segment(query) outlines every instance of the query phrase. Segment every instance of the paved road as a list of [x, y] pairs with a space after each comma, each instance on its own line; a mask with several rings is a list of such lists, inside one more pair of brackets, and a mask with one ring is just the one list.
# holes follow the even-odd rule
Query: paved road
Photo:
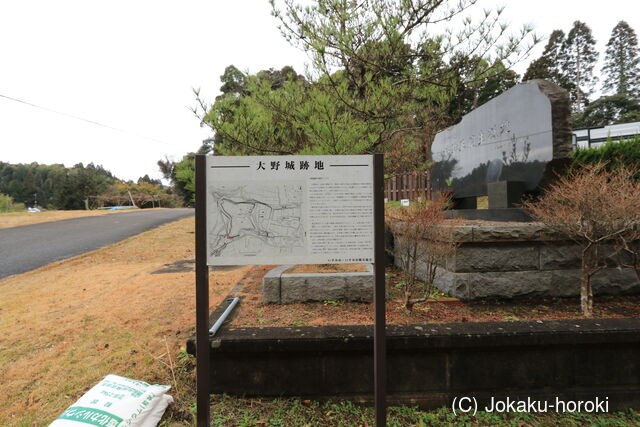
[[166, 223], [195, 214], [192, 209], [166, 209], [116, 213], [99, 216], [73, 219], [23, 226], [5, 229], [0, 229], [0, 278], [29, 271], [55, 261], [75, 256], [127, 238]]

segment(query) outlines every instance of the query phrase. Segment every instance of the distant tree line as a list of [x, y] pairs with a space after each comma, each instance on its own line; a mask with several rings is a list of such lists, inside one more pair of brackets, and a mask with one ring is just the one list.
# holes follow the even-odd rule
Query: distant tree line
[[[62, 209], [67, 210], [84, 209], [116, 204], [120, 201], [131, 201], [132, 196], [136, 202], [136, 194], [142, 207], [152, 207], [163, 202], [165, 206], [174, 206], [180, 203], [172, 189], [163, 187], [161, 181], [152, 179], [147, 175], [140, 178], [137, 183], [121, 181], [101, 166], [90, 163], [86, 166], [80, 163], [68, 168], [61, 164], [45, 165], [36, 163], [26, 164], [13, 164], [0, 162], [0, 194], [4, 195], [4, 204], [12, 203], [21, 203], [28, 207], [38, 206], [50, 209]], [[122, 196], [126, 196], [126, 200]]]
[[23, 203], [27, 206], [34, 206], [37, 202], [38, 206], [62, 209], [84, 209], [87, 196], [103, 192], [115, 181], [115, 177], [101, 166], [91, 163], [85, 166], [81, 163], [69, 168], [59, 164], [49, 165], [44, 165], [36, 163], [26, 164], [12, 164], [0, 162], [0, 192], [10, 196], [15, 202]]

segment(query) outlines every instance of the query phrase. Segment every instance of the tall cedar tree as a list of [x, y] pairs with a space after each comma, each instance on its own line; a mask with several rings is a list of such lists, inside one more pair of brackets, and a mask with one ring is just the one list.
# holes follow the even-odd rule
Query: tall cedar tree
[[548, 42], [541, 56], [537, 59], [531, 62], [523, 77], [523, 81], [538, 79], [545, 79], [550, 80], [562, 87], [569, 90], [567, 80], [560, 66], [560, 59], [562, 47], [566, 36], [562, 30], [554, 30], [551, 34]]
[[559, 63], [567, 78], [570, 87], [568, 88], [571, 99], [573, 111], [576, 112], [582, 111], [583, 107], [588, 104], [588, 99], [592, 92], [597, 79], [593, 74], [593, 70], [598, 58], [598, 53], [595, 49], [595, 41], [592, 35], [591, 29], [584, 23], [580, 21], [575, 21], [562, 46]]
[[634, 30], [624, 21], [620, 21], [613, 29], [609, 40], [606, 46], [606, 50], [605, 63], [603, 67], [602, 72], [605, 77], [603, 84], [603, 91], [631, 98], [636, 99], [640, 96], [640, 58], [638, 55], [638, 41]]

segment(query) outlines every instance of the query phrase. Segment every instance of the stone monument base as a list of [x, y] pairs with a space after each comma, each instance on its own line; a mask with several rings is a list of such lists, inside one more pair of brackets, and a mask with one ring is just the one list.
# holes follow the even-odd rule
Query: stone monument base
[[[578, 296], [580, 291], [581, 250], [578, 245], [552, 232], [540, 223], [521, 223], [523, 224], [466, 225], [457, 227], [454, 238], [460, 245], [453, 256], [439, 269], [435, 284], [439, 289], [453, 297], [465, 300], [484, 298], [545, 297], [565, 297]], [[611, 266], [595, 274], [592, 279], [594, 295], [609, 295], [640, 294], [640, 281], [632, 268], [618, 268], [612, 256], [612, 248], [605, 245], [603, 259]], [[418, 266], [418, 278], [424, 277], [425, 266]], [[394, 235], [394, 240], [402, 239], [402, 235]], [[398, 256], [394, 263], [400, 267]]]
[[459, 218], [459, 219], [492, 221], [509, 222], [530, 222], [533, 220], [525, 210], [518, 208], [492, 208], [488, 209], [461, 209], [449, 210], [445, 212], [445, 218], [450, 219]]

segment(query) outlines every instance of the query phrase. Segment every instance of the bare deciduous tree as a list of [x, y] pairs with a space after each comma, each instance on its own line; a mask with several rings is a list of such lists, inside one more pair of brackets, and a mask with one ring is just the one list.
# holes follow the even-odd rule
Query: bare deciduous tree
[[606, 267], [602, 254], [602, 247], [605, 242], [612, 243], [621, 250], [625, 244], [630, 250], [638, 236], [640, 225], [640, 183], [633, 180], [634, 171], [628, 168], [621, 167], [611, 171], [607, 170], [606, 165], [601, 163], [593, 165], [584, 165], [565, 176], [560, 176], [555, 183], [550, 185], [540, 200], [524, 202], [523, 206], [536, 218], [552, 229], [565, 235], [579, 244], [582, 248], [581, 285], [580, 297], [582, 314], [587, 317], [593, 317], [593, 295], [591, 281], [594, 274]]
[[640, 226], [635, 228], [635, 232], [631, 232], [620, 235], [616, 240], [615, 245], [618, 255], [618, 262], [620, 266], [630, 268], [634, 270], [639, 281], [640, 281]]
[[[442, 265], [446, 259], [454, 254], [458, 244], [453, 241], [453, 233], [456, 221], [444, 219], [444, 210], [450, 201], [448, 198], [443, 197], [433, 200], [426, 200], [422, 199], [412, 202], [410, 206], [388, 209], [387, 218], [389, 226], [396, 236], [394, 255], [400, 260], [402, 271], [402, 277], [403, 303], [408, 310], [412, 309], [414, 304], [426, 301], [434, 289], [434, 283], [437, 273], [437, 267]], [[418, 291], [418, 269], [422, 270], [424, 282], [426, 286], [416, 298]]]

